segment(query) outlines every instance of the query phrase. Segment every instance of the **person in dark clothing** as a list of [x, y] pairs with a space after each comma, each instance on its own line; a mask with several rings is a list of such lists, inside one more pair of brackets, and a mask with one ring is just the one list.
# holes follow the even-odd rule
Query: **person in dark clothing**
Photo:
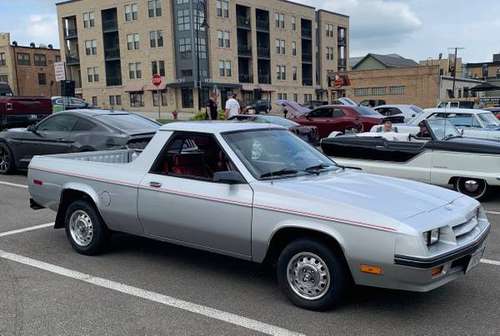
[[416, 137], [421, 138], [431, 138], [431, 135], [425, 122], [423, 121], [421, 122], [420, 122], [418, 126], [420, 127], [420, 131], [416, 134]]
[[207, 104], [207, 116], [209, 120], [217, 120], [218, 118], [218, 110], [217, 95], [214, 93], [212, 93]]

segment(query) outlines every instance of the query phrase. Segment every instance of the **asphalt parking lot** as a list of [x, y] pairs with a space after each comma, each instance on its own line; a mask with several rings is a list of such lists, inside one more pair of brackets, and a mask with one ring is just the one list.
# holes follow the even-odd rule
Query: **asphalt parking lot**
[[50, 223], [54, 221], [55, 214], [47, 210], [35, 211], [29, 210], [25, 176], [0, 176], [0, 335], [259, 335], [292, 335], [296, 334], [315, 335], [500, 335], [500, 193], [484, 204], [493, 227], [483, 261], [473, 272], [462, 278], [430, 293], [413, 293], [356, 287], [345, 304], [335, 311], [320, 313], [302, 310], [291, 305], [278, 290], [275, 277], [269, 270], [254, 264], [217, 255], [125, 235], [115, 235], [109, 252], [99, 257], [87, 257], [76, 254], [67, 242], [64, 231], [51, 229]]

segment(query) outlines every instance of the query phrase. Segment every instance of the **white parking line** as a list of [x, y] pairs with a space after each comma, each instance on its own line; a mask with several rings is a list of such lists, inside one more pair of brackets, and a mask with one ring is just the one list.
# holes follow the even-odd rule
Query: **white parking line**
[[38, 225], [21, 229], [14, 230], [0, 233], [0, 238], [3, 237], [9, 236], [26, 232], [33, 231], [50, 227], [54, 226], [55, 223], [48, 223], [46, 224]]
[[500, 215], [500, 212], [498, 211], [486, 211], [487, 214], [498, 215]]
[[227, 312], [182, 300], [161, 294], [117, 282], [83, 273], [15, 254], [10, 253], [0, 250], [0, 258], [36, 268], [42, 270], [59, 275], [91, 284], [97, 286], [126, 294], [164, 305], [187, 311], [232, 324], [241, 327], [269, 335], [284, 336], [302, 336], [302, 334], [282, 328]]
[[19, 188], [28, 189], [28, 186], [26, 185], [18, 184], [2, 181], [0, 181], [0, 185], [3, 185], [13, 187]]
[[491, 265], [500, 266], [500, 261], [493, 260], [487, 259], [481, 259], [481, 263], [487, 264]]

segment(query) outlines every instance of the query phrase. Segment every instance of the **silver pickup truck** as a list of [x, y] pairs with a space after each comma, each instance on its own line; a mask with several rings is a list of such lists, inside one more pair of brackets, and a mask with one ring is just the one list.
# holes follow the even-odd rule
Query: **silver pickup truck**
[[490, 226], [482, 208], [477, 201], [452, 191], [416, 182], [371, 175], [339, 166], [305, 142], [283, 128], [266, 124], [189, 122], [164, 125], [143, 152], [130, 150], [36, 157], [31, 161], [28, 176], [32, 208], [50, 208], [57, 212], [55, 228], [64, 228], [73, 248], [80, 253], [92, 256], [103, 251], [112, 232], [118, 231], [210, 251], [260, 263], [268, 262], [276, 266], [279, 285], [292, 302], [304, 308], [321, 310], [336, 306], [351, 283], [363, 285], [417, 291], [429, 291], [463, 275], [478, 264], [483, 253]]

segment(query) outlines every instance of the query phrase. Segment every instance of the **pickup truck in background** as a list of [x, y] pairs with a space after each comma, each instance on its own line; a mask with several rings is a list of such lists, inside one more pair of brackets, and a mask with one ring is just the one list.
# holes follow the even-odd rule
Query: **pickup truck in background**
[[314, 310], [323, 310], [337, 305], [352, 283], [369, 286], [424, 292], [434, 289], [462, 276], [478, 265], [483, 254], [490, 226], [484, 210], [476, 200], [450, 190], [416, 182], [372, 175], [338, 166], [330, 159], [283, 127], [267, 124], [228, 122], [189, 122], [163, 125], [145, 149], [81, 153], [34, 157], [29, 165], [28, 182], [32, 209], [49, 208], [57, 212], [55, 228], [65, 230], [69, 241], [78, 254], [95, 255], [107, 248], [111, 232], [122, 232], [227, 255], [255, 262], [276, 265], [278, 283], [285, 295], [297, 306]]
[[19, 127], [25, 127], [40, 121], [52, 113], [52, 103], [50, 98], [42, 97], [32, 97], [10, 96], [0, 96], [0, 129]]

